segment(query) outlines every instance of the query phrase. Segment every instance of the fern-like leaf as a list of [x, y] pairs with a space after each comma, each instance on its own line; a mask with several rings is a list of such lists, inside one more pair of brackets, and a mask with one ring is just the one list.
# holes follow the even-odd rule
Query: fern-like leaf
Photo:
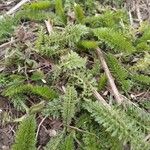
[[[98, 141], [97, 143], [97, 138], [94, 136], [90, 134], [86, 133], [84, 135], [83, 133], [83, 138], [82, 139], [84, 143], [84, 149], [89, 150], [98, 150], [99, 148], [98, 143], [97, 145]], [[99, 142], [99, 144], [100, 144], [100, 143]]]
[[107, 83], [107, 76], [104, 74], [103, 73], [100, 77], [98, 84], [98, 88], [99, 90], [103, 90], [105, 87]]
[[18, 130], [16, 134], [15, 143], [12, 147], [12, 150], [36, 150], [35, 143], [36, 145], [35, 136], [36, 124], [35, 117], [33, 116], [28, 116], [28, 117], [24, 119], [20, 125]]
[[0, 41], [4, 40], [5, 38], [9, 37], [14, 30], [19, 21], [19, 20], [14, 17], [7, 17], [3, 19], [0, 21]]
[[96, 89], [97, 85], [96, 81], [95, 79], [92, 74], [91, 74], [89, 70], [80, 70], [78, 69], [71, 73], [70, 80], [72, 81], [70, 81], [73, 85], [77, 85], [76, 86], [81, 88], [82, 89], [81, 92], [81, 96], [83, 96], [83, 98], [88, 97], [89, 97], [93, 94], [92, 90], [93, 92], [93, 87], [95, 87]]
[[118, 61], [112, 54], [108, 54], [107, 57], [107, 59], [108, 65], [114, 76], [116, 80], [117, 81], [118, 81], [124, 91], [129, 91], [131, 87], [131, 81], [127, 79], [128, 77], [128, 72]]
[[56, 137], [51, 138], [50, 140], [44, 149], [45, 150], [59, 150], [59, 149], [61, 145], [62, 139], [63, 141], [63, 135], [64, 137], [63, 133], [58, 134]]
[[43, 34], [43, 31], [40, 31], [39, 35], [40, 35], [36, 42], [36, 51], [41, 54], [50, 57], [54, 55], [57, 55], [61, 53], [61, 50], [66, 48], [67, 45], [70, 48], [74, 48], [78, 42], [79, 42], [82, 37], [82, 36], [86, 35], [89, 31], [89, 30], [86, 26], [78, 24], [79, 25], [67, 25], [64, 29], [64, 30], [60, 32], [56, 31], [51, 33], [52, 34], [48, 36]]
[[71, 51], [71, 52], [66, 55], [61, 57], [61, 61], [60, 66], [66, 70], [71, 70], [75, 69], [84, 68], [86, 67], [86, 62], [87, 62], [86, 58], [83, 58], [79, 56], [76, 52]]
[[147, 131], [145, 132], [150, 132], [150, 126], [149, 128], [150, 120], [150, 114], [144, 110], [137, 106], [132, 105], [128, 105], [130, 106], [127, 106], [127, 114], [133, 118], [137, 123], [139, 126], [145, 130]]
[[61, 113], [62, 107], [60, 99], [58, 98], [59, 99], [55, 99], [53, 100], [48, 102], [45, 108], [42, 112], [45, 116], [49, 116], [55, 118], [60, 118], [61, 117]]
[[56, 16], [57, 14], [65, 25], [66, 23], [67, 20], [66, 19], [65, 12], [64, 12], [62, 0], [55, 0], [55, 6]]
[[74, 146], [74, 140], [72, 134], [68, 134], [70, 135], [66, 136], [64, 143], [63, 142], [61, 150], [74, 150], [75, 149]]
[[148, 42], [150, 39], [150, 26], [145, 29], [143, 34], [142, 37], [137, 40], [138, 43], [144, 42]]
[[68, 86], [66, 89], [65, 95], [63, 97], [63, 102], [62, 113], [63, 121], [65, 125], [69, 125], [71, 122], [73, 117], [74, 117], [76, 110], [76, 104], [78, 101], [77, 93], [74, 87]]
[[83, 20], [85, 16], [84, 17], [84, 12], [82, 8], [79, 4], [76, 4], [74, 9], [77, 22], [79, 23], [83, 23]]
[[7, 88], [3, 93], [4, 95], [9, 97], [11, 98], [16, 95], [21, 94], [30, 94], [30, 93], [38, 95], [44, 98], [49, 100], [54, 98], [58, 96], [57, 95], [55, 91], [46, 86], [37, 86], [39, 85], [34, 86], [30, 84], [25, 84], [27, 85], [14, 85]]
[[16, 14], [16, 16], [19, 20], [23, 19], [35, 21], [40, 22], [45, 20], [49, 18], [51, 15], [50, 13], [40, 10], [32, 10], [28, 9], [24, 9], [20, 11]]
[[97, 37], [98, 37], [99, 40], [105, 43], [111, 48], [115, 50], [114, 51], [127, 53], [131, 53], [135, 51], [135, 49], [130, 41], [127, 40], [123, 35], [123, 34], [113, 30], [114, 29], [106, 28], [100, 28], [92, 30], [94, 31], [94, 35]]
[[119, 26], [119, 23], [122, 19], [125, 23], [127, 19], [127, 18], [125, 13], [121, 10], [115, 11], [115, 12], [110, 10], [106, 10], [103, 14], [95, 16], [86, 17], [84, 20], [84, 23], [91, 27], [91, 28], [106, 27], [113, 28], [115, 29], [119, 28], [120, 24]]
[[145, 75], [140, 74], [142, 75], [137, 74], [133, 74], [132, 76], [131, 74], [131, 79], [137, 82], [137, 83], [141, 83], [141, 84], [149, 86], [150, 84], [150, 77]]
[[24, 6], [24, 9], [35, 10], [43, 10], [47, 9], [51, 7], [51, 2], [47, 0], [45, 1], [43, 1], [33, 2]]
[[137, 44], [136, 48], [137, 52], [150, 51], [150, 46], [146, 43], [148, 42], [142, 42], [138, 44]]
[[87, 102], [82, 106], [86, 109], [92, 114], [90, 115], [96, 119], [94, 120], [98, 122], [98, 123], [103, 125], [107, 132], [111, 133], [112, 136], [116, 136], [121, 140], [123, 140], [127, 142], [130, 141], [133, 149], [136, 150], [141, 150], [139, 149], [147, 150], [149, 146], [149, 144], [148, 143], [144, 141], [144, 137], [143, 133], [141, 133], [136, 124], [134, 121], [131, 121], [131, 117], [130, 119], [125, 113], [120, 111], [116, 109], [109, 109], [102, 105], [101, 103], [97, 102], [89, 102], [91, 101]]
[[79, 47], [86, 49], [96, 49], [98, 47], [98, 43], [94, 41], [87, 40], [83, 40], [78, 43]]
[[149, 72], [150, 74], [150, 54], [149, 53], [145, 53], [144, 57], [138, 60], [135, 65], [130, 68], [131, 70], [138, 71], [143, 71], [144, 73], [148, 72], [147, 73]]

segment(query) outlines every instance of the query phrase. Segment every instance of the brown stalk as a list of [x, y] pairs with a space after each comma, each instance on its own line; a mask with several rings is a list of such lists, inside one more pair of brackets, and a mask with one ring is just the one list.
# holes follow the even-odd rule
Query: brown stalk
[[142, 18], [139, 6], [139, 0], [137, 0], [136, 3], [136, 10], [138, 19], [141, 25], [142, 22]]
[[12, 8], [7, 12], [5, 13], [7, 14], [3, 15], [0, 16], [0, 19], [3, 19], [5, 15], [11, 15], [12, 14], [16, 12], [21, 6], [30, 1], [31, 0], [23, 0], [21, 1]]
[[0, 46], [0, 50], [8, 47], [12, 44], [18, 41], [16, 40], [10, 39], [12, 40], [8, 42], [1, 45]]
[[119, 105], [122, 103], [122, 99], [118, 90], [116, 86], [113, 78], [110, 72], [106, 62], [104, 58], [103, 54], [100, 48], [98, 48], [96, 49], [98, 56], [98, 57], [106, 74], [107, 77], [110, 85], [116, 101]]
[[110, 106], [100, 94], [94, 89], [93, 92], [93, 94], [97, 100], [101, 103], [106, 107], [109, 109], [112, 108]]

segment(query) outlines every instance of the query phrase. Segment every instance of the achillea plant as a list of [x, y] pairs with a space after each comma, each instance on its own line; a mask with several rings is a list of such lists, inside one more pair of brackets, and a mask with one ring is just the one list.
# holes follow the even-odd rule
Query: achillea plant
[[[20, 41], [9, 45], [5, 51], [6, 55], [0, 62], [0, 95], [9, 100], [12, 105], [20, 115], [23, 114], [22, 118], [16, 118], [19, 116], [13, 116], [12, 123], [21, 122], [15, 136], [15, 140], [12, 146], [12, 150], [34, 150], [39, 148], [39, 146], [44, 145], [41, 149], [50, 150], [72, 150], [76, 149], [95, 150], [121, 150], [127, 146], [133, 150], [148, 150], [150, 146], [147, 138], [150, 131], [149, 124], [150, 124], [149, 105], [146, 94], [149, 89], [150, 82], [149, 71], [149, 53], [150, 47], [149, 42], [150, 38], [149, 25], [136, 29], [138, 34], [131, 29], [127, 12], [121, 9], [115, 9], [121, 6], [121, 0], [115, 0], [111, 1], [116, 8], [104, 7], [102, 4], [110, 4], [110, 1], [101, 1], [101, 4], [98, 1], [90, 0], [57, 0], [53, 1], [45, 0], [30, 2], [25, 5], [13, 15], [5, 18], [0, 23], [0, 42], [9, 41], [11, 36], [18, 40], [14, 31], [17, 25], [24, 26], [26, 35], [26, 30], [34, 33], [36, 39], [31, 42], [30, 38], [24, 41]], [[54, 120], [58, 120], [59, 127], [56, 127], [53, 135], [48, 136], [45, 143], [41, 144], [39, 138], [41, 130], [44, 125], [46, 134], [56, 125], [50, 122]], [[109, 70], [120, 95], [123, 99], [122, 104], [116, 105], [114, 98], [115, 93], [110, 85], [110, 79], [107, 72]], [[108, 66], [107, 71], [97, 56], [96, 50], [99, 46], [104, 56], [103, 60]], [[42, 126], [36, 118], [41, 119]], [[49, 27], [45, 24], [45, 20], [49, 23]], [[37, 137], [35, 134], [37, 126]]]
[[35, 143], [36, 145], [35, 135], [36, 125], [35, 116], [27, 116], [21, 123], [18, 130], [16, 134], [15, 142], [13, 146], [12, 145], [12, 150], [36, 150], [36, 148]]

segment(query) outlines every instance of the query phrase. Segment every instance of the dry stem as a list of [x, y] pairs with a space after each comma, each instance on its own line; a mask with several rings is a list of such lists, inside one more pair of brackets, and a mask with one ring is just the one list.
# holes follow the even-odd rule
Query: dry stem
[[5, 15], [11, 15], [12, 14], [16, 12], [21, 6], [30, 1], [31, 0], [23, 0], [21, 1], [12, 8], [7, 12], [5, 13], [7, 14], [3, 15], [0, 16], [0, 19], [3, 19]]
[[106, 62], [104, 58], [103, 54], [100, 48], [98, 48], [96, 49], [98, 56], [98, 57], [106, 74], [107, 77], [110, 85], [112, 89], [112, 91], [116, 100], [116, 102], [120, 105], [122, 103], [122, 99], [116, 86], [113, 78], [110, 72]]

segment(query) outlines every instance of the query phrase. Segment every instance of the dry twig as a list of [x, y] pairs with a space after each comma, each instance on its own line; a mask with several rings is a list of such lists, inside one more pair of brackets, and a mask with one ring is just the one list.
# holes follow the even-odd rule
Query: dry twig
[[99, 101], [105, 106], [110, 109], [111, 107], [110, 106], [99, 93], [94, 89], [93, 92], [93, 94], [98, 101]]
[[106, 74], [107, 77], [110, 85], [112, 89], [112, 91], [116, 100], [116, 102], [120, 105], [122, 103], [122, 99], [116, 86], [113, 78], [110, 72], [106, 62], [104, 58], [103, 54], [100, 48], [95, 49], [97, 50], [98, 57]]
[[38, 124], [38, 128], [36, 134], [36, 138], [37, 140], [38, 136], [41, 126], [47, 117], [46, 115], [41, 121], [39, 125]]
[[8, 42], [1, 45], [0, 46], [0, 50], [8, 47], [12, 44], [16, 42], [17, 42], [17, 40], [11, 39], [12, 40]]
[[136, 10], [138, 19], [141, 24], [142, 22], [142, 18], [139, 6], [139, 0], [137, 0], [136, 3]]
[[3, 19], [5, 15], [11, 15], [12, 14], [16, 12], [21, 6], [30, 1], [31, 0], [23, 0], [21, 1], [12, 8], [7, 12], [5, 13], [7, 14], [3, 15], [0, 16], [0, 19]]

